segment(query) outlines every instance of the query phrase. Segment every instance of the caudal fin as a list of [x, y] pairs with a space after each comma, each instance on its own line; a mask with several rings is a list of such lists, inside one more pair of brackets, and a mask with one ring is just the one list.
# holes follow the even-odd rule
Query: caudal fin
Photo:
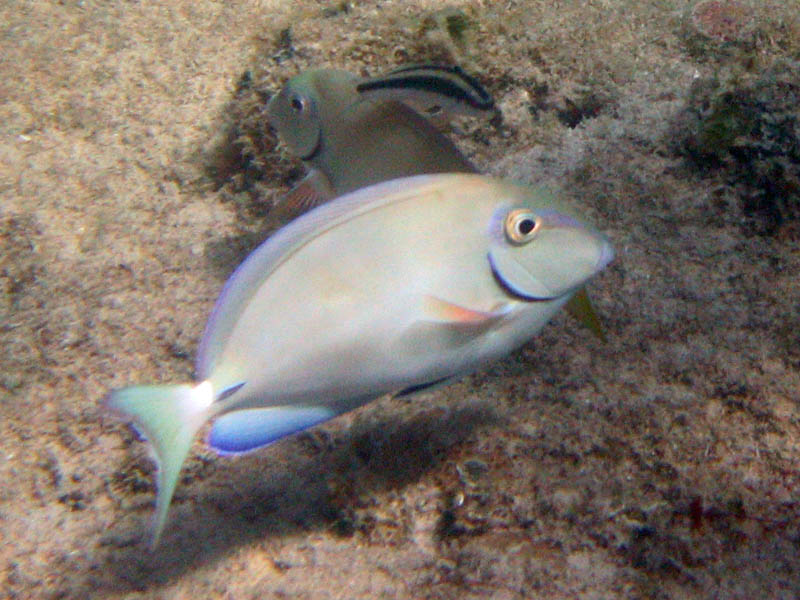
[[209, 415], [209, 408], [213, 400], [213, 391], [210, 382], [204, 382], [196, 385], [150, 386], [136, 386], [114, 391], [107, 397], [106, 404], [111, 410], [132, 421], [137, 428], [147, 439], [153, 448], [158, 469], [156, 508], [151, 549], [156, 547], [164, 526], [170, 502], [174, 492], [182, 465], [190, 449], [194, 437]]

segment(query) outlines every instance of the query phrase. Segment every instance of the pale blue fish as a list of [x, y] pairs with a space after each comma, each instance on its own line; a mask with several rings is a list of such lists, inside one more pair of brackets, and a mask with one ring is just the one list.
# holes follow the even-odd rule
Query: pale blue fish
[[362, 405], [385, 394], [408, 394], [473, 370], [529, 341], [578, 288], [607, 265], [614, 253], [606, 238], [559, 206], [546, 191], [473, 174], [445, 174], [397, 179], [362, 189], [310, 211], [276, 233], [250, 255], [226, 283], [207, 324], [198, 353], [195, 382], [183, 385], [136, 386], [111, 392], [106, 404], [133, 422], [152, 444], [158, 466], [154, 545], [161, 534], [180, 470], [197, 432], [208, 420], [213, 422], [207, 442], [220, 453], [240, 453], [258, 448]]
[[[320, 69], [306, 71], [292, 78], [267, 104], [268, 119], [290, 151], [302, 159], [309, 168], [309, 174], [276, 207], [273, 219], [284, 223], [304, 211], [350, 191], [378, 182], [410, 175], [477, 171], [472, 164], [444, 134], [405, 104], [415, 106], [428, 114], [438, 106], [448, 113], [490, 117], [498, 113], [493, 100], [480, 83], [457, 66], [409, 65], [376, 77], [363, 79], [345, 71]], [[605, 342], [605, 334], [585, 289], [580, 289], [567, 305], [567, 311]]]

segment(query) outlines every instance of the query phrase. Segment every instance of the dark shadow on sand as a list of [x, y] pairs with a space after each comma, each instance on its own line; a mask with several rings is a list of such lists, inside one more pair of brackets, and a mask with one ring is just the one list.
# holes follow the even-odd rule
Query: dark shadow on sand
[[405, 487], [446, 460], [451, 447], [462, 442], [479, 428], [496, 425], [501, 420], [485, 403], [448, 409], [434, 408], [405, 420], [392, 418], [382, 410], [377, 421], [362, 423], [358, 421], [331, 443], [326, 442], [325, 431], [299, 435], [275, 446], [229, 462], [221, 457], [204, 485], [207, 490], [214, 479], [221, 480], [220, 488], [187, 500], [187, 487], [181, 483], [160, 546], [153, 553], [147, 550], [147, 520], [126, 527], [138, 527], [138, 532], [120, 531], [120, 538], [132, 540], [128, 546], [98, 546], [98, 561], [102, 563], [103, 576], [87, 578], [83, 584], [95, 594], [107, 595], [156, 589], [207, 563], [216, 561], [234, 549], [268, 537], [325, 529], [342, 534], [339, 520], [361, 496]]

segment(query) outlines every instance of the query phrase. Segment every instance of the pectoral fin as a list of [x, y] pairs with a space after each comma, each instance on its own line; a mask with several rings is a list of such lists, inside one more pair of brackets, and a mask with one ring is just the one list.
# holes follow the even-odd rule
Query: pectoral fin
[[419, 318], [405, 329], [398, 343], [404, 347], [404, 352], [414, 355], [447, 352], [469, 343], [500, 323], [507, 316], [510, 306], [504, 304], [487, 311], [472, 309], [432, 295], [425, 295], [421, 298]]
[[507, 305], [502, 306], [490, 311], [475, 310], [443, 299], [432, 295], [423, 295], [423, 314], [430, 320], [444, 323], [463, 328], [482, 328], [492, 324], [507, 314]]
[[335, 194], [329, 179], [320, 170], [312, 169], [309, 174], [305, 177], [280, 200], [273, 210], [276, 219], [288, 221], [334, 198]]

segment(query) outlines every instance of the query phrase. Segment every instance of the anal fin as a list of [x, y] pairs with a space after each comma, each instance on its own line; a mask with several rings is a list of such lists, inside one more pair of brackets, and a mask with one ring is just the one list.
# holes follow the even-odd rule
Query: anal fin
[[306, 407], [279, 406], [275, 407], [244, 409], [225, 414], [215, 420], [211, 428], [208, 438], [209, 445], [222, 454], [235, 454], [247, 452], [267, 445], [284, 437], [311, 427], [336, 416], [337, 412], [327, 407], [318, 406]]

